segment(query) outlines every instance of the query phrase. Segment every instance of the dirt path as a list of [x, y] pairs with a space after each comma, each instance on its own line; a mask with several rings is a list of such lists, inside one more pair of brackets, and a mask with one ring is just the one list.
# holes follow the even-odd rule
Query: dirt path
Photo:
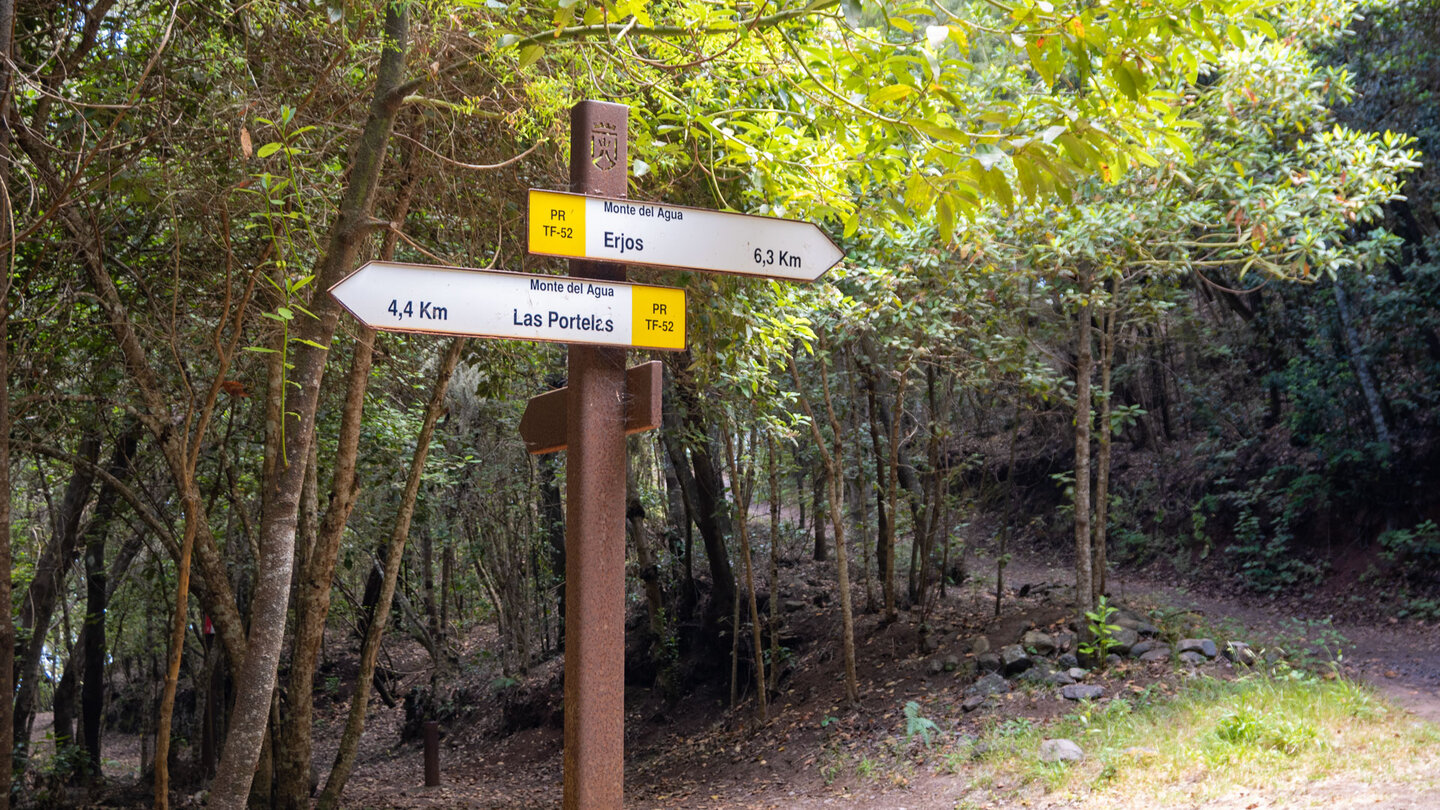
[[[1194, 611], [1210, 621], [1221, 622], [1229, 619], [1273, 638], [1290, 638], [1303, 631], [1337, 640], [1341, 663], [1348, 674], [1370, 684], [1396, 704], [1433, 723], [1440, 724], [1440, 623], [1390, 620], [1379, 623], [1351, 618], [1340, 614], [1297, 619], [1292, 605], [1278, 606], [1273, 600], [1239, 595], [1213, 595], [1173, 583], [1157, 582], [1135, 574], [1117, 575], [1110, 588], [1120, 601], [1148, 601]], [[1073, 569], [1030, 556], [1016, 556], [1006, 570], [1007, 586], [1051, 584], [1065, 586], [1074, 581]], [[994, 559], [977, 555], [971, 570], [993, 582]], [[1322, 622], [1328, 617], [1328, 629]]]

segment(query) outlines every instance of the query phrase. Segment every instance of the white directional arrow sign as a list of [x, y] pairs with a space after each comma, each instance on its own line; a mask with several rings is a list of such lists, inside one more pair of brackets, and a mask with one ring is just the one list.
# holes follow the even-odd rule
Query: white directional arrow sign
[[335, 298], [359, 320], [374, 329], [670, 350], [685, 349], [685, 293], [680, 289], [539, 275], [374, 261], [366, 264], [330, 289]]
[[844, 253], [813, 223], [630, 200], [606, 198], [531, 189], [529, 193], [529, 252], [533, 254], [672, 267], [803, 281], [814, 281], [843, 258]]

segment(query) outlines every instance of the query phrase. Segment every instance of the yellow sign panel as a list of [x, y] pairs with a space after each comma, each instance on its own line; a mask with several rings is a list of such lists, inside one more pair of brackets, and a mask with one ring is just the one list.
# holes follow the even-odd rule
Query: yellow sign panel
[[586, 198], [581, 196], [548, 192], [532, 189], [529, 193], [529, 242], [531, 251], [552, 255], [582, 258], [586, 256], [585, 224]]
[[635, 286], [632, 293], [632, 341], [637, 344], [663, 349], [683, 350], [685, 346], [685, 293], [683, 289], [660, 287]]

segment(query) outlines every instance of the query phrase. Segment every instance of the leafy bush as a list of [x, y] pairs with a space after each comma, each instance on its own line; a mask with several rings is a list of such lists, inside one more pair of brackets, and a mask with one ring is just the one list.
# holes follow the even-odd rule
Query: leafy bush
[[1099, 665], [1103, 665], [1104, 660], [1112, 649], [1119, 646], [1119, 642], [1114, 638], [1114, 633], [1122, 628], [1108, 622], [1118, 610], [1109, 604], [1106, 597], [1102, 595], [1095, 610], [1086, 612], [1085, 616], [1088, 621], [1088, 632], [1089, 638], [1078, 645], [1079, 652]]
[[1386, 531], [1379, 536], [1378, 541], [1382, 549], [1382, 555], [1387, 561], [1429, 569], [1440, 565], [1440, 527], [1432, 520], [1426, 520], [1413, 528]]

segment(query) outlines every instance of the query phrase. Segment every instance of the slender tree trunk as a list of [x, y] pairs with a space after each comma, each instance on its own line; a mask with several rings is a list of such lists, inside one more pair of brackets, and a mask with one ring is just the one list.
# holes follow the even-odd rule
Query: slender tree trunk
[[52, 521], [52, 537], [35, 566], [35, 573], [20, 608], [21, 627], [30, 631], [29, 639], [16, 665], [17, 683], [14, 701], [14, 728], [17, 771], [24, 773], [28, 761], [29, 733], [33, 718], [41, 655], [49, 630], [57, 600], [64, 587], [65, 576], [74, 560], [81, 514], [89, 501], [100, 444], [99, 434], [88, 433], [81, 438], [77, 454], [85, 463], [76, 465], [59, 508]]
[[681, 597], [680, 614], [688, 618], [693, 612], [698, 596], [694, 579], [693, 556], [693, 527], [698, 524], [697, 489], [681, 438], [682, 428], [679, 414], [668, 404], [671, 398], [666, 398], [667, 404], [662, 413], [661, 440], [666, 452], [683, 507], [684, 548], [683, 552], [684, 586]]
[[[558, 454], [543, 454], [538, 460], [539, 519], [546, 546], [549, 574], [545, 587], [548, 594], [552, 590], [557, 591], [558, 606], [556, 614], [556, 646], [563, 649], [565, 600], [564, 578], [566, 547], [563, 502], [558, 484]], [[564, 382], [558, 382], [551, 387], [561, 387]]]
[[1016, 449], [1020, 425], [1020, 398], [1017, 393], [1009, 446], [1009, 455], [1007, 469], [1005, 514], [1001, 527], [996, 562], [996, 581], [994, 615], [997, 619], [1001, 614], [1004, 586], [1004, 573], [1009, 561], [1008, 545], [1014, 519]]
[[[896, 398], [894, 402], [894, 417], [890, 419], [890, 456], [886, 464], [886, 499], [890, 504], [890, 521], [885, 531], [891, 534], [886, 539], [886, 571], [890, 571], [892, 578], [896, 567], [896, 516], [900, 514], [900, 419], [904, 412], [904, 390], [906, 386], [906, 372], [901, 371], [896, 378]], [[911, 527], [909, 591], [910, 601], [914, 602], [914, 553], [920, 544], [920, 535], [925, 525], [916, 511], [916, 502], [910, 503], [914, 517]], [[890, 583], [890, 600], [886, 605], [886, 621], [893, 621], [897, 619], [893, 580]]]
[[374, 675], [382, 637], [394, 596], [426, 458], [435, 427], [444, 409], [446, 391], [465, 344], [465, 339], [456, 339], [451, 342], [441, 363], [416, 446], [406, 484], [386, 551], [384, 574], [373, 617], [368, 624], [360, 658], [359, 670], [347, 720], [332, 769], [317, 803], [318, 810], [335, 810], [352, 770], [364, 725], [371, 681]]
[[[0, 573], [0, 606], [5, 606], [0, 612], [0, 810], [9, 810], [12, 781], [14, 706], [10, 698], [14, 693], [14, 672], [16, 637], [12, 609], [12, 586], [10, 572], [14, 571], [11, 544], [11, 506], [10, 447], [11, 423], [8, 376], [9, 366], [8, 333], [10, 283], [14, 259], [12, 251], [0, 251], [0, 262], [4, 278], [0, 282]], [[11, 75], [13, 68], [14, 0], [0, 0], [0, 122], [10, 121], [11, 91]], [[16, 233], [12, 204], [4, 205], [3, 229], [0, 236], [9, 243]], [[8, 152], [8, 126], [0, 127], [0, 150]]]
[[[663, 597], [659, 582], [659, 569], [645, 534], [645, 511], [639, 495], [633, 453], [627, 451], [627, 493], [626, 522], [627, 532], [635, 548], [639, 571], [639, 577], [643, 584], [646, 598], [648, 626], [652, 642], [656, 642], [664, 636], [663, 615]], [[635, 447], [634, 441], [629, 441], [630, 449]]]
[[[104, 674], [107, 650], [106, 615], [111, 588], [105, 563], [106, 543], [117, 495], [115, 488], [108, 483], [103, 485], [97, 498], [95, 513], [86, 534], [85, 563], [87, 596], [85, 626], [82, 632], [83, 684], [81, 695], [82, 736], [89, 761], [86, 774], [93, 780], [101, 777], [101, 726], [104, 707]], [[121, 436], [114, 450], [108, 471], [114, 479], [123, 480], [127, 478], [139, 441], [139, 425], [135, 424]]]
[[1348, 297], [1343, 284], [1338, 277], [1334, 281], [1335, 302], [1345, 338], [1347, 350], [1363, 395], [1367, 404], [1367, 410], [1378, 442], [1390, 453], [1394, 453], [1394, 447], [1389, 429], [1384, 416], [1383, 402], [1373, 375], [1364, 354], [1363, 345], [1354, 324]]
[[[871, 581], [872, 549], [878, 548], [878, 540], [873, 546], [869, 537], [869, 501], [866, 490], [870, 487], [865, 474], [864, 452], [856, 447], [856, 473], [854, 494], [858, 517], [858, 542], [862, 551], [862, 586], [865, 597], [865, 613], [875, 612], [877, 607]], [[861, 432], [861, 419], [859, 406], [860, 398], [859, 384], [855, 382], [860, 375], [854, 374], [850, 388], [852, 402], [858, 404], [850, 409], [850, 428], [852, 436], [859, 436]], [[858, 369], [858, 363], [852, 363], [852, 367]]]
[[916, 543], [922, 547], [915, 596], [916, 602], [922, 606], [922, 614], [928, 611], [929, 584], [933, 576], [935, 544], [942, 538], [944, 532], [940, 524], [941, 503], [943, 499], [942, 480], [940, 469], [940, 444], [939, 423], [941, 416], [939, 412], [935, 370], [933, 365], [926, 365], [926, 395], [929, 412], [930, 426], [927, 442], [927, 461], [929, 468], [925, 487], [926, 497], [922, 512], [926, 515], [923, 536], [916, 536]]
[[[853, 614], [849, 584], [848, 557], [844, 534], [842, 462], [843, 458], [843, 430], [834, 410], [828, 377], [822, 356], [818, 361], [828, 425], [833, 434], [833, 449], [828, 451], [808, 397], [801, 393], [798, 399], [807, 417], [812, 436], [825, 468], [831, 503], [831, 521], [835, 536], [837, 578], [841, 607], [844, 672], [847, 697], [852, 704], [858, 703], [858, 681], [855, 658]], [[792, 376], [798, 390], [804, 391], [793, 355], [788, 359]]]
[[743, 453], [737, 453], [737, 439], [732, 429], [723, 429], [725, 447], [731, 473], [730, 480], [742, 557], [744, 565], [745, 586], [753, 638], [752, 655], [754, 660], [755, 678], [758, 700], [758, 715], [761, 723], [768, 721], [768, 694], [764, 663], [762, 631], [754, 584], [753, 559], [749, 537], [749, 508], [753, 486], [753, 468], [742, 471], [739, 465], [739, 458], [753, 458], [756, 441], [753, 433]]
[[[329, 346], [339, 320], [339, 307], [332, 297], [321, 294], [311, 303], [316, 318], [297, 321], [304, 343], [296, 344], [293, 380], [299, 387], [286, 404], [283, 453], [274, 477], [267, 485], [268, 494], [261, 520], [261, 546], [264, 556], [258, 569], [248, 649], [236, 679], [236, 703], [210, 799], [210, 807], [222, 810], [239, 810], [245, 803], [267, 723], [270, 698], [276, 679], [290, 585], [300, 486], [314, 433], [316, 409], [328, 351], [314, 346]], [[365, 234], [373, 227], [371, 214], [390, 134], [407, 92], [404, 77], [409, 28], [409, 3], [395, 2], [386, 5], [381, 54], [370, 113], [353, 153], [351, 173], [318, 275], [318, 289], [327, 289], [353, 269]]]
[[318, 531], [316, 541], [299, 580], [295, 627], [287, 691], [286, 720], [280, 730], [279, 745], [282, 752], [276, 770], [277, 806], [283, 810], [308, 810], [311, 791], [310, 781], [312, 746], [314, 680], [331, 599], [332, 582], [344, 528], [358, 498], [356, 466], [363, 413], [363, 404], [372, 365], [375, 331], [360, 326], [348, 374], [329, 503]]
[[[422, 514], [421, 530], [419, 534], [419, 544], [421, 572], [421, 601], [425, 616], [425, 626], [428, 634], [435, 643], [432, 649], [432, 657], [438, 656], [440, 639], [439, 626], [439, 616], [434, 573], [434, 539], [430, 523]], [[433, 661], [437, 670], [442, 663], [438, 657]]]
[[[1078, 312], [1076, 336], [1077, 346], [1075, 405], [1075, 463], [1073, 508], [1075, 525], [1076, 605], [1083, 628], [1083, 613], [1093, 609], [1093, 578], [1091, 540], [1091, 439], [1092, 409], [1091, 376], [1093, 371], [1091, 326], [1092, 308], [1088, 299]], [[1083, 276], [1082, 292], [1088, 296], [1090, 292], [1090, 276], [1086, 272]]]
[[1096, 460], [1096, 481], [1094, 497], [1094, 519], [1092, 549], [1092, 579], [1091, 604], [1095, 605], [1106, 591], [1108, 508], [1108, 496], [1113, 432], [1111, 428], [1112, 396], [1112, 374], [1114, 357], [1115, 327], [1118, 304], [1118, 278], [1112, 278], [1110, 300], [1102, 317], [1100, 373], [1100, 400]]
[[770, 648], [769, 689], [778, 690], [780, 651], [779, 633], [780, 629], [779, 605], [780, 601], [779, 566], [780, 545], [781, 477], [779, 473], [777, 458], [778, 449], [772, 436], [767, 435], [767, 460], [769, 491], [770, 523], [769, 608], [768, 628], [770, 633]]
[[[57, 754], [69, 762], [72, 754], [80, 749], [76, 741], [76, 719], [78, 715], [78, 706], [80, 674], [85, 665], [84, 626], [71, 649], [51, 698], [52, 708], [52, 721], [51, 734]], [[85, 768], [83, 764], [78, 767], [68, 769], [67, 777], [72, 780], [83, 780]], [[69, 634], [62, 631], [61, 638], [68, 639]]]
[[813, 545], [811, 558], [815, 561], [824, 561], [828, 559], [827, 523], [825, 519], [825, 494], [828, 489], [828, 482], [818, 473], [812, 475], [812, 513]]
[[[732, 529], [724, 494], [724, 486], [713, 448], [713, 441], [702, 412], [699, 393], [687, 382], [677, 376], [675, 389], [685, 407], [684, 416], [693, 472], [695, 516], [704, 543], [713, 583], [709, 615], [716, 617], [728, 615], [736, 595], [735, 577], [726, 546], [726, 538]], [[681, 355], [681, 363], [686, 362], [686, 355]]]
[[882, 599], [886, 621], [893, 621], [896, 615], [893, 569], [893, 546], [894, 534], [890, 527], [891, 519], [887, 509], [888, 477], [885, 486], [881, 486], [880, 471], [890, 469], [885, 456], [881, 437], [877, 403], [876, 383], [873, 373], [864, 373], [863, 377], [867, 400], [869, 429], [876, 473], [874, 489], [877, 512], [877, 537], [876, 554], [878, 575], [881, 581]]

